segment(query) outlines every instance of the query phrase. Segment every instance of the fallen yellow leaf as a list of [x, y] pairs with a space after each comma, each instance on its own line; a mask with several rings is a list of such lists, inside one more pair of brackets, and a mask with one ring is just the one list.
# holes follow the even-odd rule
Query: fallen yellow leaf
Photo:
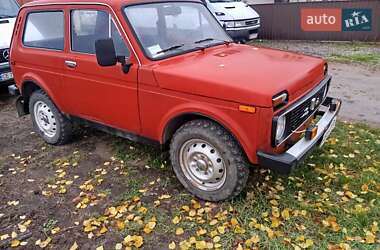
[[77, 242], [74, 242], [74, 243], [70, 248], [69, 250], [77, 250], [78, 248]]
[[168, 245], [169, 249], [170, 249], [172, 250], [176, 248], [176, 244], [173, 240], [169, 245], [169, 247]]
[[46, 240], [42, 241], [40, 239], [35, 242], [35, 244], [39, 246], [40, 248], [44, 248], [50, 243], [52, 239], [51, 239], [49, 236]]
[[254, 235], [249, 239], [245, 242], [245, 243], [248, 248], [250, 248], [255, 244], [259, 243], [260, 241], [260, 237], [258, 235]]
[[210, 221], [209, 225], [213, 226], [217, 224], [218, 222], [218, 220], [214, 219]]
[[20, 245], [20, 241], [16, 239], [15, 239], [11, 241], [11, 247], [13, 247], [14, 248], [19, 246]]
[[175, 234], [178, 235], [182, 235], [184, 232], [183, 228], [179, 227], [181, 228], [177, 228]]
[[234, 227], [239, 224], [236, 218], [232, 218], [230, 222], [232, 226], [233, 227]]
[[220, 236], [216, 236], [213, 238], [213, 242], [216, 243], [217, 243], [221, 240]]
[[371, 244], [375, 243], [375, 238], [374, 234], [370, 233], [372, 232], [367, 232], [366, 235], [365, 241], [367, 244]]
[[172, 220], [173, 224], [178, 224], [180, 221], [181, 220], [179, 216], [175, 216]]
[[205, 249], [207, 246], [206, 242], [204, 241], [196, 241], [195, 246], [196, 249]]
[[144, 228], [144, 232], [148, 234], [152, 232], [156, 225], [156, 222], [152, 221], [151, 221], [147, 223]]
[[58, 233], [60, 230], [60, 228], [58, 227], [56, 227], [52, 229], [51, 232], [53, 235]]
[[288, 220], [290, 218], [290, 214], [288, 209], [286, 209], [288, 208], [284, 209], [281, 213], [282, 218], [286, 220]]
[[123, 247], [122, 243], [117, 243], [115, 246], [115, 250], [121, 250]]

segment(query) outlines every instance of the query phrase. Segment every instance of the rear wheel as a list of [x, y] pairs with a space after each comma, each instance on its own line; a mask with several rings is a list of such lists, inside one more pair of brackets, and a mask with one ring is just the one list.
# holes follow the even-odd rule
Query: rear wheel
[[33, 92], [30, 98], [29, 105], [29, 111], [30, 111], [34, 128], [36, 131], [47, 143], [55, 145], [61, 145], [67, 143], [71, 139], [72, 131], [72, 126], [71, 121], [62, 114], [47, 95], [46, 93], [41, 90], [36, 90], [38, 91]]
[[182, 126], [175, 134], [172, 139], [170, 152], [172, 164], [177, 177], [187, 190], [196, 196], [204, 200], [215, 201], [219, 201], [232, 198], [239, 194], [245, 186], [249, 173], [248, 163], [240, 147], [234, 138], [221, 126], [209, 120], [194, 120]]

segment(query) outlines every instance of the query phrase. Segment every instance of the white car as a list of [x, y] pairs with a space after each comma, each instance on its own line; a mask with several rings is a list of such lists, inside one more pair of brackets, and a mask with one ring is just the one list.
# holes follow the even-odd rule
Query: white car
[[258, 31], [260, 27], [260, 17], [258, 13], [248, 5], [242, 1], [236, 0], [203, 0], [207, 7], [218, 20], [222, 25], [230, 36], [236, 41], [242, 41], [242, 42], [254, 39], [258, 37]]
[[10, 55], [9, 51], [10, 43], [12, 36], [14, 26], [19, 9], [19, 6], [16, 0], [0, 0], [0, 60], [0, 85], [7, 84], [13, 79], [13, 75], [10, 68], [9, 63], [9, 55]]

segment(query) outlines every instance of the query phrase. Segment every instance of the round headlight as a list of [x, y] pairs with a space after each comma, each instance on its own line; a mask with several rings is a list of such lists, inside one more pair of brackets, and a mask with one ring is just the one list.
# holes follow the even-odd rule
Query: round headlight
[[281, 140], [285, 132], [286, 124], [286, 117], [284, 116], [280, 116], [277, 121], [276, 135], [275, 137], [276, 141], [277, 141]]

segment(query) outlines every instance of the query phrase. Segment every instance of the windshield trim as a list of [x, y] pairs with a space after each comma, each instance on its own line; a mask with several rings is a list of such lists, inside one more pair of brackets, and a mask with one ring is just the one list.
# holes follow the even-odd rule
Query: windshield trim
[[[151, 4], [168, 3], [195, 3], [199, 4], [204, 5], [204, 3], [200, 1], [194, 0], [164, 0], [160, 1], [156, 1], [139, 3], [131, 3], [123, 5], [121, 9], [122, 14], [129, 28], [138, 44], [140, 49], [143, 53], [144, 57], [151, 61], [159, 61], [173, 57], [194, 52], [200, 50], [204, 49], [201, 46], [197, 46], [191, 49], [170, 53], [166, 55], [156, 58], [150, 57], [146, 52], [143, 46], [127, 16], [126, 17], [125, 9], [128, 7], [134, 6]], [[205, 49], [218, 46], [224, 44], [224, 42], [219, 42], [211, 43], [206, 47], [204, 48]], [[208, 8], [206, 7], [207, 10], [216, 21], [220, 26], [219, 22], [216, 18]], [[231, 37], [229, 36], [227, 32], [225, 32], [227, 37], [232, 41]]]

